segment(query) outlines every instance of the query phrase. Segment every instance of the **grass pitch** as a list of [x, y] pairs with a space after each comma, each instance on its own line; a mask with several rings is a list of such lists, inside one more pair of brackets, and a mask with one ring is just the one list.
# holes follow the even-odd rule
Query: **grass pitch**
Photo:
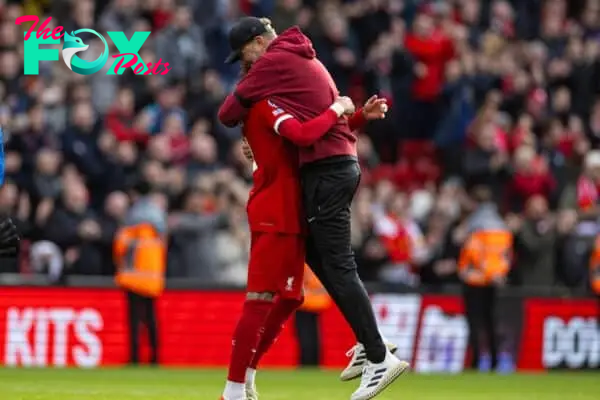
[[[0, 400], [217, 400], [221, 393], [225, 377], [224, 370], [134, 369], [118, 369], [86, 370], [46, 370], [0, 369]], [[600, 373], [572, 373], [500, 376], [491, 374], [429, 375], [405, 374], [377, 399], [382, 400], [427, 399], [535, 400], [590, 400], [600, 398]], [[343, 383], [339, 381], [337, 372], [303, 371], [263, 371], [257, 375], [261, 400], [347, 400], [352, 392], [358, 386], [358, 381]]]

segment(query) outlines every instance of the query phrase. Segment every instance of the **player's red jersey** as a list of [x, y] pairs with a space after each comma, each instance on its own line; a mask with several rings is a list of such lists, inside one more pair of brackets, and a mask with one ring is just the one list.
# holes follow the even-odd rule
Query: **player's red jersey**
[[278, 127], [284, 121], [293, 117], [268, 100], [262, 100], [252, 107], [244, 123], [243, 132], [252, 150], [257, 169], [254, 173], [254, 185], [250, 193], [247, 208], [250, 230], [254, 232], [273, 232], [293, 234], [299, 234], [304, 232], [303, 212], [298, 164], [298, 152], [296, 146], [278, 134]]

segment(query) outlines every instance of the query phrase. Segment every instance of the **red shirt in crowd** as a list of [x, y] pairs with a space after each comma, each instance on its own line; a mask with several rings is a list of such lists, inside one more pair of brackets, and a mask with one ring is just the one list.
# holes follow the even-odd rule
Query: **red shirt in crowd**
[[414, 56], [417, 61], [425, 65], [427, 69], [424, 77], [417, 77], [414, 82], [412, 89], [414, 97], [419, 100], [426, 101], [431, 101], [437, 98], [442, 89], [444, 81], [446, 63], [454, 57], [454, 48], [450, 39], [440, 31], [436, 31], [429, 38], [421, 38], [413, 34], [408, 34], [405, 39], [405, 46], [410, 53]]
[[533, 171], [529, 171], [526, 173], [518, 171], [514, 174], [508, 186], [508, 194], [512, 204], [517, 204], [521, 207], [524, 207], [527, 200], [536, 195], [541, 195], [548, 201], [556, 187], [556, 182], [545, 166], [542, 160], [536, 160], [532, 167]]
[[[234, 126], [244, 120], [249, 107], [263, 99], [270, 99], [300, 121], [304, 122], [316, 117], [328, 109], [338, 96], [339, 92], [330, 74], [317, 58], [311, 42], [296, 26], [285, 31], [272, 41], [264, 55], [255, 62], [249, 72], [240, 80], [234, 92], [227, 97], [219, 110], [219, 119], [225, 126]], [[300, 165], [339, 155], [347, 155], [356, 156], [356, 137], [352, 132], [346, 119], [342, 118], [334, 123], [328, 133], [312, 145], [300, 148], [299, 159]]]
[[145, 132], [136, 129], [133, 125], [134, 115], [123, 111], [117, 107], [113, 107], [108, 113], [106, 117], [106, 128], [111, 131], [118, 141], [132, 141], [140, 143], [146, 143], [149, 139], [149, 135]]
[[582, 210], [588, 210], [597, 204], [598, 199], [600, 191], [600, 184], [595, 182], [587, 176], [582, 176], [578, 179], [576, 191], [578, 207]]

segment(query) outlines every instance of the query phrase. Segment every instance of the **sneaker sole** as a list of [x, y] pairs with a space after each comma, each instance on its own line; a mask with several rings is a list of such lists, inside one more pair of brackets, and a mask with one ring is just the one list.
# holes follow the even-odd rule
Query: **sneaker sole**
[[369, 400], [375, 397], [384, 391], [388, 387], [397, 379], [402, 375], [409, 370], [410, 366], [408, 362], [401, 361], [401, 363], [397, 369], [388, 377], [383, 381], [381, 386], [372, 392], [362, 397], [351, 397], [351, 400]]
[[[346, 371], [345, 369], [340, 376], [340, 380], [345, 382], [353, 380], [359, 378], [362, 374], [362, 372], [364, 364], [363, 365], [359, 367], [355, 367]], [[388, 346], [388, 348], [392, 354], [396, 353], [398, 349], [398, 346], [394, 345], [390, 345], [392, 346]]]

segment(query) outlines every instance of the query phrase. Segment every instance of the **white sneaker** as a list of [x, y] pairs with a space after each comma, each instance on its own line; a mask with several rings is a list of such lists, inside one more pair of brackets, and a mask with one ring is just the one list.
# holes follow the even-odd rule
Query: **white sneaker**
[[368, 362], [364, 369], [360, 385], [358, 389], [351, 395], [351, 400], [368, 400], [378, 395], [401, 375], [408, 370], [409, 366], [407, 362], [399, 360], [388, 351], [383, 362], [377, 364]]
[[245, 390], [246, 400], [258, 400], [258, 393], [256, 389], [256, 385], [254, 383], [246, 381], [245, 386]]
[[[364, 368], [367, 362], [365, 350], [363, 344], [358, 343], [350, 349], [346, 354], [346, 356], [351, 358], [347, 367], [341, 372], [340, 379], [343, 381], [347, 381], [355, 379], [361, 376]], [[393, 354], [398, 350], [398, 346], [390, 342], [385, 342], [387, 349]]]

